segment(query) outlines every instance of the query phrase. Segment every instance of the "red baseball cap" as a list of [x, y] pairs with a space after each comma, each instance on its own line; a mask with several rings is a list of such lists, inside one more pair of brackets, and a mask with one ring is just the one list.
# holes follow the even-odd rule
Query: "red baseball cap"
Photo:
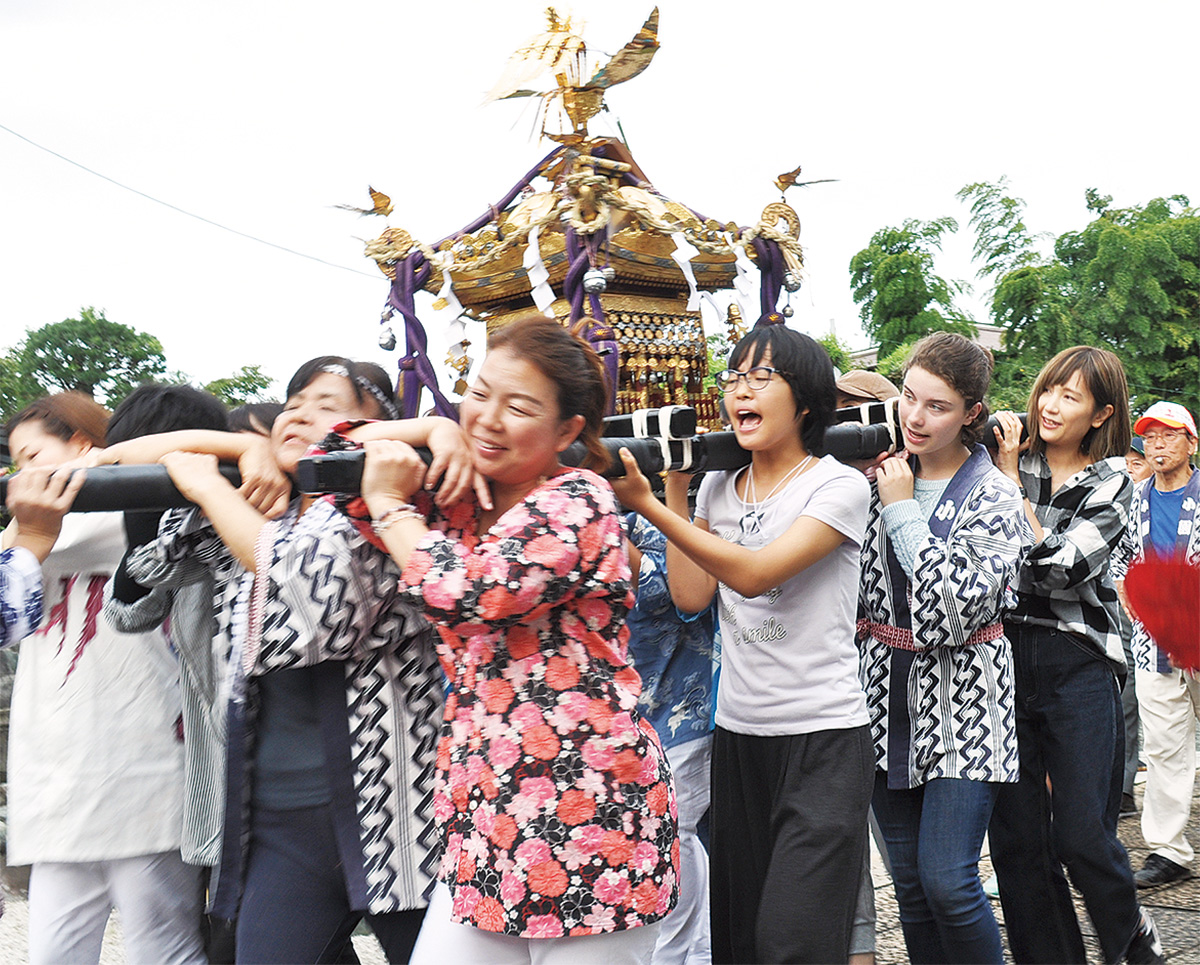
[[1148, 408], [1143, 416], [1135, 422], [1134, 431], [1137, 435], [1144, 435], [1148, 428], [1154, 423], [1159, 423], [1170, 428], [1183, 428], [1194, 438], [1198, 435], [1195, 422], [1189, 411], [1181, 405], [1171, 402], [1161, 401], [1155, 403]]

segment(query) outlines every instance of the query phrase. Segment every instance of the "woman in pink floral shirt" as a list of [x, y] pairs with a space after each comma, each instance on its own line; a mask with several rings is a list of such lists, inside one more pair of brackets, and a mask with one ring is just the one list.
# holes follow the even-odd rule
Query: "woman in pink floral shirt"
[[491, 498], [458, 503], [427, 521], [410, 501], [423, 483], [424, 466], [410, 447], [393, 441], [369, 441], [362, 493], [384, 544], [403, 568], [403, 580], [439, 629], [441, 662], [451, 682], [437, 762], [434, 809], [445, 847], [440, 876], [449, 890], [435, 895], [413, 960], [533, 960], [551, 950], [542, 940], [562, 940], [571, 954], [611, 961], [646, 961], [653, 950], [658, 921], [674, 907], [677, 895], [676, 805], [666, 759], [653, 729], [635, 711], [641, 681], [625, 657], [631, 576], [612, 490], [589, 469], [564, 469], [558, 455], [579, 437], [588, 447], [594, 466], [607, 460], [598, 438], [605, 402], [603, 371], [593, 352], [552, 320], [532, 318], [510, 324], [493, 336], [482, 371], [461, 407], [462, 425]]

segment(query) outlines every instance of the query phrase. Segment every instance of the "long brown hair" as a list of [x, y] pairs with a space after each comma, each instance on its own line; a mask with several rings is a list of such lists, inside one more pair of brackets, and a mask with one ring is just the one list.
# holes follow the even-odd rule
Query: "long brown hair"
[[109, 411], [85, 394], [77, 392], [65, 392], [43, 397], [28, 405], [9, 420], [4, 429], [8, 435], [19, 425], [29, 422], [40, 422], [45, 432], [62, 440], [68, 442], [77, 434], [83, 435], [94, 447], [103, 447], [105, 443], [106, 428], [110, 415]]
[[580, 338], [569, 332], [558, 322], [535, 314], [516, 320], [497, 330], [489, 339], [489, 351], [505, 348], [534, 366], [556, 385], [560, 421], [565, 421], [582, 414], [585, 421], [577, 439], [588, 453], [580, 466], [600, 472], [609, 466], [611, 459], [601, 440], [604, 416], [608, 402], [608, 388], [603, 364], [595, 352]]
[[935, 332], [919, 340], [914, 346], [903, 368], [904, 375], [913, 367], [921, 368], [940, 379], [962, 396], [968, 411], [978, 402], [981, 406], [979, 414], [972, 422], [962, 427], [960, 437], [962, 444], [969, 448], [982, 440], [983, 431], [990, 413], [984, 398], [989, 386], [993, 370], [993, 360], [990, 352], [960, 334], [945, 332]]
[[1098, 427], [1090, 428], [1081, 443], [1081, 450], [1093, 461], [1116, 456], [1124, 456], [1129, 449], [1132, 438], [1128, 388], [1125, 371], [1119, 358], [1109, 351], [1089, 346], [1074, 346], [1060, 352], [1042, 367], [1031, 391], [1027, 422], [1032, 451], [1044, 454], [1046, 444], [1040, 437], [1037, 407], [1041, 394], [1054, 386], [1065, 385], [1077, 371], [1095, 402], [1095, 413], [1111, 405], [1114, 412]]

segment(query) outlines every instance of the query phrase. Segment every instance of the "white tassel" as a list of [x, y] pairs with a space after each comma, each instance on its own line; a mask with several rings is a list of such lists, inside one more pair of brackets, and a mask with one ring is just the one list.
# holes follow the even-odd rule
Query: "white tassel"
[[759, 295], [760, 275], [758, 269], [748, 256], [745, 248], [733, 238], [729, 232], [725, 236], [735, 254], [735, 272], [734, 287], [739, 308], [747, 325], [753, 325], [761, 313], [759, 306]]
[[527, 274], [531, 288], [531, 294], [537, 309], [548, 317], [554, 317], [551, 307], [556, 297], [548, 282], [549, 274], [541, 258], [538, 241], [539, 227], [535, 226], [530, 231], [526, 248], [524, 253], [523, 264]]
[[691, 264], [691, 259], [700, 253], [686, 238], [682, 232], [673, 232], [671, 237], [676, 247], [671, 257], [679, 266], [689, 286], [689, 299], [687, 305], [687, 311], [697, 311], [700, 304], [700, 297], [694, 273]]
[[436, 312], [443, 318], [457, 319], [463, 313], [464, 309], [453, 289], [452, 277], [449, 268], [452, 260], [447, 257], [441, 266], [443, 275], [443, 282], [436, 299], [434, 303]]

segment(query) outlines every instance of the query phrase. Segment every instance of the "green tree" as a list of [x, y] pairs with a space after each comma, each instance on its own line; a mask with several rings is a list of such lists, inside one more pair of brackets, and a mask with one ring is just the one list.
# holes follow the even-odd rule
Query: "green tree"
[[917, 335], [912, 335], [902, 343], [886, 355], [878, 357], [874, 370], [898, 386], [903, 384], [903, 373], [904, 365], [913, 347], [921, 336]]
[[828, 352], [833, 365], [842, 373], [854, 368], [850, 356], [850, 349], [834, 335], [830, 333], [815, 340]]
[[970, 224], [976, 235], [973, 250], [974, 259], [979, 263], [978, 275], [994, 280], [1018, 268], [1038, 262], [1037, 245], [1050, 237], [1047, 233], [1031, 234], [1024, 221], [1025, 202], [1006, 193], [1009, 187], [1007, 178], [1003, 177], [997, 183], [979, 182], [964, 186], [955, 196], [961, 201], [970, 203]]
[[167, 370], [162, 346], [157, 338], [106, 318], [103, 311], [89, 307], [81, 310], [80, 317], [49, 324], [28, 333], [21, 349], [20, 360], [21, 370], [34, 379], [47, 391], [80, 391], [112, 406], [139, 384], [162, 374]]
[[[1155, 199], [1144, 205], [1114, 210], [1111, 199], [1090, 188], [1086, 194], [1087, 207], [1098, 216], [1080, 231], [1067, 232], [1055, 240], [1052, 257], [1038, 254], [1030, 234], [1005, 229], [1004, 212], [1018, 211], [1010, 206], [997, 218], [995, 204], [971, 216], [977, 236], [976, 254], [997, 277], [991, 305], [993, 320], [1004, 329], [1004, 351], [997, 361], [996, 390], [1010, 398], [1025, 398], [1041, 365], [1059, 351], [1079, 343], [1112, 349], [1125, 363], [1135, 413], [1161, 398], [1171, 399], [1195, 410], [1200, 404], [1200, 214], [1183, 195]], [[973, 185], [963, 189], [959, 197], [991, 198], [997, 186]]]
[[204, 390], [216, 396], [232, 408], [246, 403], [270, 401], [266, 393], [274, 383], [273, 379], [264, 373], [259, 365], [246, 365], [231, 376], [216, 379], [204, 385]]
[[707, 364], [707, 373], [701, 384], [706, 389], [716, 384], [715, 375], [726, 368], [729, 354], [732, 347], [727, 336], [722, 334], [711, 334], [706, 336], [705, 341]]
[[23, 345], [19, 344], [0, 356], [0, 423], [5, 422], [31, 402], [45, 393], [41, 386], [24, 369], [21, 356]]
[[874, 233], [868, 246], [853, 257], [849, 266], [854, 299], [859, 305], [864, 329], [877, 343], [880, 357], [888, 356], [910, 339], [938, 330], [952, 331], [969, 336], [976, 334], [973, 321], [954, 304], [955, 297], [970, 290], [966, 282], [944, 279], [934, 272], [935, 252], [941, 249], [943, 236], [958, 229], [954, 218], [945, 217], [930, 221], [906, 220], [900, 228], [886, 227]]

